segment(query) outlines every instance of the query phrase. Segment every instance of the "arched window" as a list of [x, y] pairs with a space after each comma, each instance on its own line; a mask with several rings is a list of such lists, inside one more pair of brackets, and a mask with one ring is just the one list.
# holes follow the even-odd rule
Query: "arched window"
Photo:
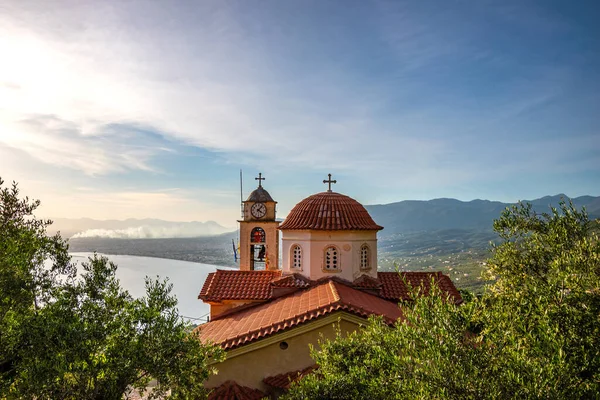
[[325, 270], [335, 271], [340, 269], [340, 255], [338, 249], [334, 246], [328, 246], [325, 250], [325, 260], [324, 264]]
[[291, 268], [296, 269], [302, 269], [302, 250], [300, 246], [296, 244], [292, 246], [291, 251], [290, 258], [291, 256]]
[[366, 270], [370, 269], [370, 251], [369, 247], [365, 244], [364, 243], [361, 247], [360, 252], [360, 269], [362, 270]]
[[253, 243], [264, 243], [265, 241], [265, 233], [263, 229], [259, 227], [255, 227], [251, 232], [251, 240], [249, 240]]

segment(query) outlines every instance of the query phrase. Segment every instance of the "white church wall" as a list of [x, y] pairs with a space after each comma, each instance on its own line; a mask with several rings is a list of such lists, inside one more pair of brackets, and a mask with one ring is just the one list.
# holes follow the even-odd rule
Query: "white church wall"
[[[302, 273], [306, 276], [308, 276], [308, 267], [307, 263], [309, 262], [311, 256], [310, 239], [310, 231], [282, 231], [282, 267], [284, 272], [295, 273]], [[292, 268], [292, 246], [296, 245], [296, 244], [300, 246], [302, 251], [302, 268], [299, 270]]]
[[[283, 230], [282, 234], [283, 268], [285, 272], [298, 272], [311, 279], [317, 279], [327, 276], [336, 276], [351, 281], [363, 274], [367, 274], [373, 277], [377, 277], [377, 240], [376, 231], [289, 231]], [[339, 271], [325, 270], [325, 249], [330, 246], [335, 246], [339, 253]], [[303, 265], [302, 272], [292, 269], [291, 250], [294, 244], [300, 244], [303, 254]], [[370, 270], [360, 270], [360, 250], [363, 243], [369, 247], [370, 263]]]

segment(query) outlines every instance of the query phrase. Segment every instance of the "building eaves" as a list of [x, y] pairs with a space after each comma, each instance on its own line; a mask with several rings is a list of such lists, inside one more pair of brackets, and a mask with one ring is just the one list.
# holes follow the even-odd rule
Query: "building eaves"
[[208, 400], [260, 400], [262, 399], [267, 395], [259, 390], [240, 385], [236, 381], [228, 380], [219, 386], [212, 389], [208, 396]]
[[313, 365], [306, 368], [299, 370], [276, 375], [267, 377], [263, 379], [263, 382], [268, 385], [273, 387], [282, 389], [287, 390], [291, 384], [301, 379], [305, 376], [315, 371], [318, 367], [317, 365]]
[[388, 324], [392, 324], [403, 315], [397, 304], [330, 279], [307, 289], [297, 291], [286, 296], [233, 313], [198, 327], [201, 340], [218, 344], [227, 350], [232, 349], [294, 327], [338, 311], [344, 311], [365, 318], [373, 314], [382, 315]]

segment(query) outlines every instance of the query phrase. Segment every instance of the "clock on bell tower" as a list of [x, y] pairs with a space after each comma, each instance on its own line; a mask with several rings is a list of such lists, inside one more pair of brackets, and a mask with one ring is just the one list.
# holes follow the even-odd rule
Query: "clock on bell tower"
[[262, 181], [266, 179], [259, 172], [259, 176], [255, 179], [259, 182], [258, 186], [249, 196], [247, 200], [243, 202], [243, 218], [240, 222], [240, 270], [277, 270], [279, 267], [279, 221], [276, 221], [276, 203], [269, 194], [262, 186]]

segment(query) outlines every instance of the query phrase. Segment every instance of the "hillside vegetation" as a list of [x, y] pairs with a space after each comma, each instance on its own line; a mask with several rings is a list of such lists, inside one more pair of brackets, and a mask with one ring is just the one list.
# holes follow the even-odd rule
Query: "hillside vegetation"
[[[483, 200], [476, 200], [465, 202], [454, 199], [436, 199], [428, 201], [405, 201], [383, 205], [365, 206], [377, 223], [385, 227], [378, 237], [379, 265], [382, 270], [393, 270], [398, 269], [411, 271], [432, 270], [441, 271], [449, 275], [458, 287], [479, 292], [483, 287], [481, 273], [490, 254], [490, 244], [498, 243], [499, 237], [493, 230], [493, 221], [499, 218], [503, 211], [514, 204]], [[569, 200], [565, 194], [547, 196], [525, 202], [531, 204], [533, 213], [541, 214], [550, 212], [551, 207], [559, 208], [561, 199]], [[580, 209], [585, 208], [591, 219], [600, 218], [600, 197], [582, 196], [571, 199], [575, 208]]]
[[334, 399], [505, 399], [597, 399], [600, 391], [600, 247], [597, 233], [600, 224], [569, 204], [562, 204], [559, 209], [540, 216], [528, 205], [519, 205], [503, 211], [493, 225], [500, 239], [498, 244], [493, 246], [486, 271], [489, 287], [481, 296], [464, 295], [465, 302], [460, 306], [446, 300], [439, 289], [413, 288], [413, 299], [402, 304], [403, 317], [392, 326], [387, 325], [382, 318], [372, 318], [366, 328], [349, 334], [338, 333], [335, 339], [324, 339], [313, 349], [312, 356], [319, 369], [291, 386], [287, 399], [323, 398]]
[[[420, 201], [410, 200], [382, 205], [367, 205], [366, 208], [377, 223], [385, 227], [380, 236], [385, 237], [395, 235], [393, 234], [456, 229], [492, 232], [492, 221], [498, 218], [503, 210], [515, 204], [484, 200], [474, 200], [465, 202], [454, 199], [441, 198], [427, 201]], [[563, 194], [552, 196], [546, 196], [538, 199], [522, 201], [532, 205], [532, 210], [537, 213], [549, 212], [550, 207], [558, 208], [561, 199], [568, 201], [569, 197]], [[579, 209], [585, 207], [590, 218], [600, 218], [600, 197], [582, 196], [570, 199], [575, 207]]]

